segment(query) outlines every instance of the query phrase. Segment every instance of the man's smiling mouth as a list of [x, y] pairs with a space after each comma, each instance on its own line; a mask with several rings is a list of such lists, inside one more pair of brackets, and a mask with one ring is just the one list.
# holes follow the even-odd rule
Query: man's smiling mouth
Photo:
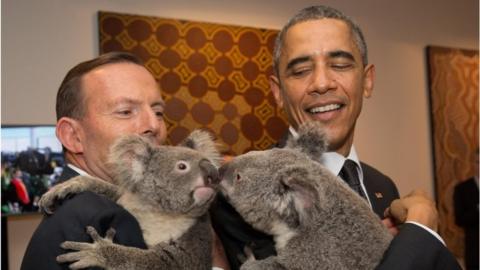
[[331, 104], [323, 106], [315, 107], [305, 110], [309, 113], [313, 114], [327, 112], [336, 110], [340, 108], [342, 106], [339, 104]]

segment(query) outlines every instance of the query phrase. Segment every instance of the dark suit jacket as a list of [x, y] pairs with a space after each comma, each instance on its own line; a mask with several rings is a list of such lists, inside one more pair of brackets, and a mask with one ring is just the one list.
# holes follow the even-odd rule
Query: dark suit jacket
[[[21, 268], [22, 270], [37, 269], [69, 269], [67, 264], [58, 264], [54, 258], [66, 251], [60, 248], [61, 243], [68, 240], [72, 241], [91, 242], [90, 237], [85, 233], [86, 226], [94, 226], [102, 237], [110, 227], [114, 227], [117, 232], [115, 236], [115, 243], [142, 248], [146, 248], [139, 224], [133, 216], [120, 206], [102, 196], [89, 192], [84, 192], [65, 199], [57, 208], [53, 215], [44, 217], [31, 239], [23, 259]], [[66, 166], [59, 181], [64, 181], [79, 174]]]
[[479, 269], [479, 189], [473, 177], [456, 185], [454, 191], [454, 208], [456, 224], [464, 229], [465, 235], [465, 262], [468, 269]]
[[[450, 269], [461, 270], [453, 255], [448, 251], [442, 243], [427, 231], [414, 224], [405, 224], [392, 242], [377, 270], [409, 270]], [[276, 254], [272, 236], [263, 233], [254, 229], [248, 224], [241, 217], [222, 195], [218, 195], [217, 200], [211, 207], [212, 224], [223, 245], [232, 270], [239, 269], [244, 248], [248, 243], [257, 259], [263, 259]], [[399, 197], [398, 191], [392, 180], [367, 164], [361, 163], [364, 175], [364, 183], [374, 211], [379, 217], [383, 219], [383, 212], [390, 205], [391, 201]], [[280, 142], [279, 146], [283, 146]]]

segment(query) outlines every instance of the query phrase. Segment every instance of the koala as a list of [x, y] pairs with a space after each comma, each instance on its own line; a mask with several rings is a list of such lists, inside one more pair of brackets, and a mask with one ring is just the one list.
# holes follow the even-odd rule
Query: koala
[[121, 205], [137, 219], [142, 230], [148, 249], [121, 246], [112, 242], [115, 233], [113, 227], [107, 232], [105, 238], [100, 237], [93, 227], [87, 227], [87, 233], [93, 238], [93, 243], [83, 243], [66, 241], [60, 246], [76, 251], [57, 256], [57, 262], [73, 262], [70, 266], [71, 270], [96, 266], [108, 269], [211, 269], [211, 230], [207, 211], [216, 194], [218, 187], [218, 166], [221, 157], [208, 133], [198, 130], [191, 133], [189, 137], [179, 146], [154, 146], [147, 139], [137, 135], [124, 137], [115, 142], [110, 150], [109, 163], [114, 180], [113, 184], [95, 178], [80, 176], [55, 186], [40, 199], [40, 206], [47, 214], [52, 212], [56, 202], [69, 195], [88, 190], [106, 196]]
[[257, 229], [273, 236], [276, 250], [278, 255], [257, 261], [251, 258], [242, 264], [241, 270], [249, 270], [310, 269], [314, 270], [323, 269], [341, 270], [362, 269], [374, 269], [380, 262], [384, 253], [392, 239], [391, 235], [371, 209], [366, 201], [353, 191], [339, 178], [335, 176], [319, 163], [321, 155], [326, 149], [326, 137], [319, 123], [309, 122], [300, 127], [297, 138], [289, 138], [285, 148], [276, 148], [263, 151], [252, 151], [234, 158], [220, 168], [220, 191], [246, 222]]

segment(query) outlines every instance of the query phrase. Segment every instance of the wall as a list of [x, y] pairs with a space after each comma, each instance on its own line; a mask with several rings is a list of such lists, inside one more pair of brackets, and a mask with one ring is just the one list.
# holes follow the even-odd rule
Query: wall
[[34, 213], [36, 214], [30, 214], [15, 216], [9, 216], [6, 223], [8, 234], [8, 241], [7, 245], [8, 249], [8, 261], [10, 270], [16, 270], [20, 269], [22, 257], [25, 252], [26, 248], [35, 229], [41, 221], [42, 215]]
[[[370, 51], [370, 61], [376, 65], [377, 75], [375, 90], [371, 99], [367, 100], [356, 134], [356, 148], [362, 159], [374, 165], [396, 181], [403, 195], [415, 187], [422, 188], [433, 194], [433, 182], [425, 50], [426, 45], [437, 45], [470, 49], [478, 49], [478, 0], [416, 0], [394, 1], [368, 0], [361, 1], [329, 0], [320, 2], [338, 8], [355, 19], [363, 27]], [[319, 1], [295, 0], [241, 0], [201, 0], [193, 1], [171, 0], [79, 0], [2, 0], [1, 5], [2, 59], [2, 124], [55, 124], [54, 101], [58, 85], [69, 68], [80, 61], [92, 58], [98, 54], [96, 12], [100, 10], [260, 27], [279, 29], [292, 13], [304, 6], [319, 3]]]

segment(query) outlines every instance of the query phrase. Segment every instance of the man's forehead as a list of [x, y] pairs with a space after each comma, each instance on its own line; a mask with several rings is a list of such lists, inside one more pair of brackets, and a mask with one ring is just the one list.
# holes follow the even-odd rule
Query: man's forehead
[[326, 55], [324, 56], [337, 56], [331, 52], [342, 51], [360, 54], [356, 46], [352, 32], [347, 23], [337, 19], [324, 18], [301, 22], [294, 25], [287, 31], [284, 42], [282, 53], [283, 58], [289, 58]]

